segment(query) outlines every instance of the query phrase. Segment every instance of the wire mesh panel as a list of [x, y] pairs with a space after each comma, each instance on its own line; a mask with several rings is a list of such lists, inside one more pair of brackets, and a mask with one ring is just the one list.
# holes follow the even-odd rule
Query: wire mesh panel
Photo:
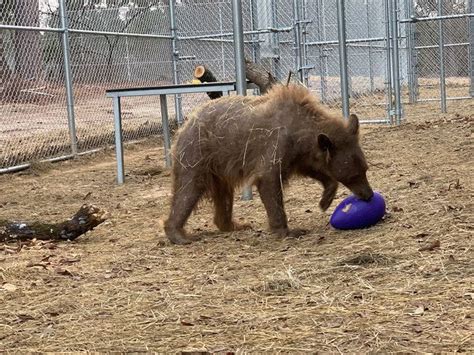
[[288, 75], [290, 71], [294, 72], [298, 71], [296, 58], [297, 52], [296, 48], [295, 27], [297, 19], [297, 13], [294, 5], [294, 1], [289, 0], [275, 1], [274, 15], [273, 13], [274, 18], [272, 27], [280, 29], [272, 38], [272, 42], [278, 44], [274, 47], [277, 47], [276, 54], [277, 55], [274, 59], [274, 72], [276, 77], [280, 80], [284, 80]]
[[[170, 24], [168, 7], [158, 1], [152, 1], [142, 5], [135, 3], [121, 2], [86, 9], [75, 7], [71, 1], [68, 14], [70, 27], [72, 31], [70, 39], [71, 64], [74, 80], [75, 111], [78, 145], [78, 149], [82, 151], [104, 146], [113, 142], [113, 126], [111, 112], [112, 102], [104, 96], [107, 89], [143, 86], [154, 86], [172, 83], [171, 56], [171, 39], [141, 37], [134, 34], [157, 35], [169, 35]], [[159, 99], [140, 98], [123, 100], [122, 107], [123, 115], [124, 141], [139, 139], [159, 132], [156, 122], [159, 122]], [[94, 31], [98, 34], [88, 32], [74, 32], [74, 30]], [[173, 105], [170, 105], [170, 112], [174, 117]]]
[[[415, 71], [418, 83], [417, 100], [440, 100], [441, 70], [441, 64], [444, 68], [446, 87], [446, 94], [448, 98], [464, 98], [469, 97], [470, 76], [470, 49], [469, 36], [470, 30], [468, 17], [454, 18], [449, 18], [450, 15], [461, 15], [469, 13], [469, 5], [467, 0], [457, 1], [442, 1], [440, 10], [438, 1], [413, 1], [411, 5], [415, 16], [420, 18], [433, 17], [433, 21], [422, 21], [413, 23], [415, 43]], [[440, 48], [441, 40], [443, 44], [443, 52], [444, 60], [442, 65]], [[436, 19], [437, 16], [449, 16], [441, 20]]]
[[[218, 81], [233, 80], [235, 76], [234, 57], [234, 50], [232, 32], [232, 11], [230, 1], [202, 1], [200, 2], [184, 2], [176, 6], [176, 23], [179, 40], [178, 48], [179, 52], [178, 79], [180, 83], [190, 82], [193, 77], [194, 68], [198, 65], [205, 65], [216, 77]], [[183, 110], [185, 115], [201, 102], [209, 99], [206, 94], [183, 95], [182, 102]]]
[[[345, 9], [348, 63], [350, 98], [351, 110], [358, 113], [365, 119], [382, 119], [386, 117], [385, 90], [387, 83], [386, 43], [385, 18], [384, 8], [380, 1], [355, 1], [345, 1]], [[339, 63], [337, 13], [336, 8], [336, 0], [305, 0], [304, 5], [305, 20], [309, 21], [306, 27], [307, 62], [314, 68], [309, 71], [309, 85], [320, 98], [324, 102], [338, 108], [341, 104], [340, 67]]]
[[[62, 68], [58, 70], [62, 61], [61, 41], [58, 33], [34, 31], [14, 30], [1, 30], [0, 35], [1, 84], [0, 101], [0, 170], [44, 157], [58, 156], [71, 153], [65, 102], [65, 92], [62, 74]], [[2, 14], [2, 24], [30, 27], [39, 27], [47, 24], [44, 14], [33, 2], [22, 2], [18, 5], [11, 1], [3, 3]]]
[[[170, 27], [168, 7], [160, 0], [132, 3], [125, 1], [66, 1], [67, 11], [70, 67], [72, 75], [73, 111], [76, 130], [74, 137], [70, 137], [66, 100], [65, 63], [61, 31], [50, 33], [50, 29], [61, 29], [60, 13], [57, 1], [22, 1], [8, 0], [2, 4], [2, 25], [23, 26], [19, 28], [1, 30], [2, 89], [0, 113], [0, 170], [43, 158], [50, 158], [71, 153], [71, 140], [76, 144], [79, 152], [105, 146], [113, 142], [112, 103], [105, 96], [105, 90], [120, 87], [148, 86], [172, 83]], [[160, 131], [156, 124], [160, 118], [158, 101], [143, 99], [130, 104], [124, 101], [124, 140], [141, 138]], [[149, 37], [140, 37], [135, 34], [153, 35]], [[165, 38], [152, 37], [164, 34]], [[173, 105], [169, 106], [173, 117]]]
[[[169, 40], [128, 37], [115, 37], [107, 38], [103, 36], [87, 35], [73, 35], [71, 43], [73, 58], [72, 68], [74, 76], [75, 113], [79, 150], [85, 150], [103, 146], [113, 141], [113, 128], [111, 112], [111, 100], [105, 97], [105, 90], [113, 88], [145, 86], [155, 86], [172, 83]], [[124, 136], [124, 141], [138, 139], [148, 136], [151, 132], [142, 129], [143, 125], [152, 119], [159, 119], [159, 99], [155, 97], [155, 101], [147, 99], [134, 100], [136, 107], [129, 106], [128, 99], [123, 101], [123, 126], [127, 127], [127, 132]], [[93, 54], [82, 53], [89, 47], [95, 49]], [[170, 114], [174, 114], [172, 105], [170, 105]]]
[[[207, 65], [220, 80], [229, 79], [234, 77], [233, 57], [234, 57], [232, 30], [232, 11], [230, 1], [204, 1], [195, 3], [189, 2], [176, 7], [176, 17], [179, 40], [179, 47], [181, 58], [181, 62], [180, 67], [184, 77], [191, 79], [193, 71], [195, 65], [202, 64]], [[244, 29], [248, 29], [248, 24], [244, 22]]]
[[[192, 79], [194, 68], [198, 65], [204, 65], [211, 70], [218, 80], [235, 80], [235, 59], [231, 0], [207, 0], [198, 2], [184, 1], [176, 6], [176, 16], [179, 41], [179, 82], [184, 83]], [[294, 69], [293, 41], [291, 36], [292, 28], [292, 14], [291, 1], [255, 0], [244, 0], [242, 4], [242, 18], [244, 34], [244, 55], [248, 59], [261, 64], [278, 78], [281, 79]], [[208, 98], [206, 94], [183, 95], [183, 109], [185, 115], [197, 105]]]

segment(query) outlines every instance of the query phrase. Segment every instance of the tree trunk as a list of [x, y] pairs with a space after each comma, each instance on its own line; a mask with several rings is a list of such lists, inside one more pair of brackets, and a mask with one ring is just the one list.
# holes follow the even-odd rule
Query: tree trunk
[[[41, 80], [42, 66], [42, 52], [39, 32], [35, 31], [24, 31], [21, 30], [13, 32], [13, 41], [15, 48], [15, 64], [13, 73], [8, 71], [4, 81], [3, 94], [3, 99], [15, 101], [19, 100], [22, 95], [21, 89], [26, 89], [35, 85], [37, 81]], [[38, 0], [13, 0], [14, 18], [14, 25], [23, 26], [39, 27], [39, 9]]]
[[260, 94], [264, 94], [274, 85], [278, 83], [277, 79], [269, 72], [264, 69], [261, 65], [254, 63], [247, 59], [245, 59], [246, 69], [246, 76], [248, 80], [256, 85], [260, 88]]
[[0, 99], [1, 101], [5, 100], [7, 95], [9, 91], [7, 85], [12, 81], [11, 78], [11, 72], [4, 54], [4, 50], [3, 33], [5, 32], [0, 31], [0, 76], [2, 79], [0, 89]]
[[[17, 31], [15, 34], [16, 56], [16, 73], [25, 80], [38, 80], [41, 74], [42, 54], [40, 40], [40, 34], [35, 31]], [[39, 9], [38, 0], [17, 0], [14, 6], [15, 12], [15, 24], [22, 26], [26, 26], [39, 27]]]

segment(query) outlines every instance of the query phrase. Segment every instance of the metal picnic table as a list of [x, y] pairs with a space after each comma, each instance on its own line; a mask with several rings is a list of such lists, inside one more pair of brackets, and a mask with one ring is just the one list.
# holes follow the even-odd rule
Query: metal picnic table
[[222, 92], [228, 95], [230, 91], [236, 91], [236, 82], [212, 82], [214, 83], [190, 84], [186, 84], [151, 87], [145, 87], [118, 89], [111, 89], [106, 91], [106, 96], [113, 99], [114, 124], [115, 128], [115, 143], [117, 166], [117, 184], [123, 184], [125, 179], [124, 166], [122, 129], [121, 104], [121, 97], [150, 96], [160, 96], [160, 100], [162, 124], [164, 142], [165, 158], [166, 167], [171, 167], [171, 154], [170, 156], [171, 141], [168, 116], [167, 99], [167, 95], [185, 94], [194, 93]]

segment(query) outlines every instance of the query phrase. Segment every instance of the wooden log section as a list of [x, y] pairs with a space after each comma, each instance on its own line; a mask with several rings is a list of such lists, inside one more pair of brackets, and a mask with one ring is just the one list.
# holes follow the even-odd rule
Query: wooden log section
[[33, 239], [57, 241], [74, 240], [88, 231], [92, 230], [107, 219], [108, 213], [93, 205], [84, 204], [75, 215], [68, 220], [57, 224], [51, 224], [39, 222], [16, 222], [0, 220], [0, 242], [28, 241]]
[[[202, 65], [200, 65], [195, 68], [194, 73], [194, 78], [198, 80], [202, 83], [209, 82], [217, 82], [217, 79], [211, 71], [206, 67]], [[211, 100], [219, 98], [223, 96], [223, 92], [208, 92], [207, 94]]]

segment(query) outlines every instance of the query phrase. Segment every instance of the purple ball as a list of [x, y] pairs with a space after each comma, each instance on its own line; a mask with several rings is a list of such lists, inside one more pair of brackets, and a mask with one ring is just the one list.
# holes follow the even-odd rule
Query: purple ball
[[359, 200], [356, 196], [352, 195], [344, 199], [335, 209], [330, 219], [330, 223], [334, 228], [343, 230], [352, 229], [359, 229], [371, 226], [381, 220], [385, 213], [385, 201], [381, 194], [374, 192], [373, 196], [369, 201]]

